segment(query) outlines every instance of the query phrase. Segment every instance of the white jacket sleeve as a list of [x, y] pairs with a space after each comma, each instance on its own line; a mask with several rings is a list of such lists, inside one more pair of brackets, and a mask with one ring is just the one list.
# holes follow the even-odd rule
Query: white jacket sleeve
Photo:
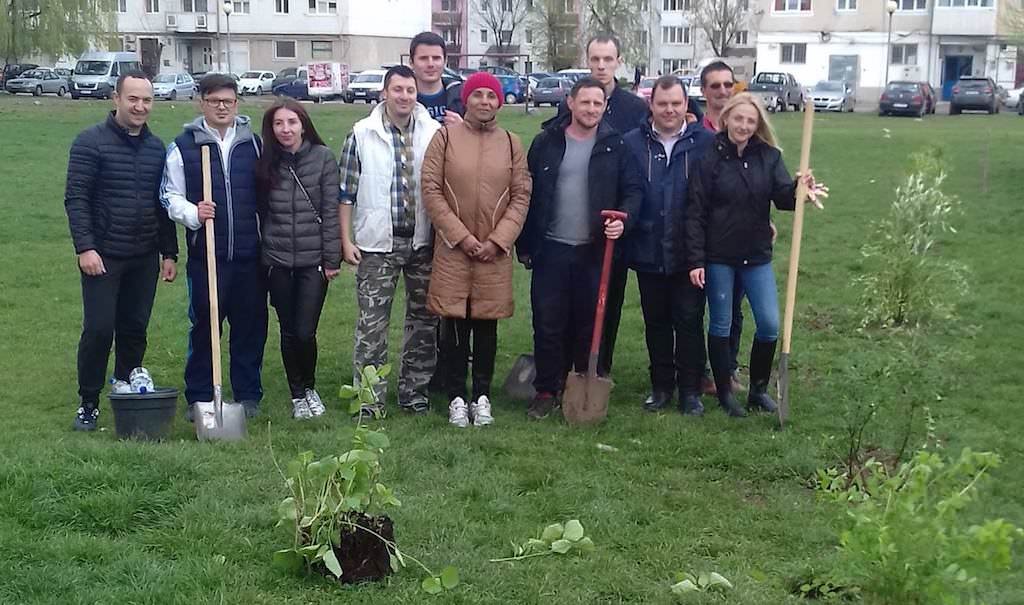
[[186, 199], [186, 185], [183, 159], [175, 143], [172, 142], [168, 147], [160, 194], [161, 202], [172, 220], [185, 226], [189, 229], [195, 231], [202, 227], [198, 217], [198, 207]]

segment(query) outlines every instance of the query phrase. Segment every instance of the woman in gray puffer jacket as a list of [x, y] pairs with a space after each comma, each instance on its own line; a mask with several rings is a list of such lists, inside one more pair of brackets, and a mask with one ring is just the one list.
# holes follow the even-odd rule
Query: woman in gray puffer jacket
[[294, 100], [286, 98], [274, 103], [264, 114], [262, 126], [264, 150], [256, 168], [260, 208], [262, 260], [267, 266], [271, 303], [277, 311], [281, 333], [281, 353], [291, 395], [294, 419], [302, 419], [323, 415], [325, 408], [315, 388], [315, 373], [317, 358], [316, 332], [329, 281], [338, 275], [342, 258], [339, 219], [339, 173], [334, 155], [323, 143], [304, 108]]

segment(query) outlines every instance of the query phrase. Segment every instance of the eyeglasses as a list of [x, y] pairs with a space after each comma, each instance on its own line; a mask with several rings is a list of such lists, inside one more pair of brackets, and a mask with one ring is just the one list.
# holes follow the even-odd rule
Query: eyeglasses
[[735, 83], [731, 81], [728, 82], [717, 82], [709, 84], [708, 83], [708, 87], [714, 90], [717, 90], [722, 88], [731, 89], [734, 87]]
[[237, 99], [203, 99], [203, 102], [215, 107], [224, 108], [229, 108], [237, 103]]

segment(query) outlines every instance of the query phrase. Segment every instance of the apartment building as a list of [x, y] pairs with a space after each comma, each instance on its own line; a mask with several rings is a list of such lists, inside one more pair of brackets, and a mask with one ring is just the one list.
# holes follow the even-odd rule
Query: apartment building
[[1006, 0], [894, 0], [891, 8], [886, 0], [758, 0], [757, 71], [790, 71], [803, 85], [811, 85], [820, 80], [843, 80], [855, 83], [863, 95], [877, 94], [884, 85], [887, 70], [889, 80], [902, 79], [928, 81], [947, 99], [956, 80], [963, 75], [987, 76], [1006, 87], [1013, 87], [1017, 79], [1017, 49], [1007, 42], [1001, 26], [1000, 11], [1005, 9]]
[[399, 61], [413, 35], [430, 28], [430, 5], [424, 0], [230, 0], [231, 14], [227, 14], [219, 0], [117, 0], [117, 32], [124, 50], [138, 52], [145, 67], [152, 72], [173, 71], [205, 72], [228, 69], [228, 32], [230, 28], [230, 66], [236, 74], [250, 69], [279, 70], [313, 60], [345, 61], [354, 70], [376, 67], [382, 63]]

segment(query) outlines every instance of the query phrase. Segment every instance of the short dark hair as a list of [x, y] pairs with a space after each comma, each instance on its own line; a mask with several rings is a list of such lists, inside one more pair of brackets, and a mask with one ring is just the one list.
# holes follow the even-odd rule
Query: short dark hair
[[222, 89], [230, 89], [237, 97], [238, 91], [237, 83], [232, 75], [221, 73], [209, 73], [201, 78], [198, 85], [198, 91], [201, 97], [205, 98], [207, 95]]
[[590, 76], [579, 79], [573, 86], [570, 92], [570, 96], [575, 99], [579, 91], [585, 88], [596, 88], [602, 90], [604, 93], [605, 87], [596, 79]]
[[388, 69], [384, 77], [383, 86], [386, 90], [392, 78], [397, 76], [399, 77], [415, 79], [415, 74], [409, 66], [403, 65], [395, 65]]
[[715, 71], [729, 71], [730, 75], [734, 75], [733, 69], [726, 63], [722, 61], [713, 61], [702, 69], [700, 75], [700, 83], [702, 87], [706, 85], [706, 75]]
[[115, 85], [115, 92], [119, 94], [122, 92], [124, 83], [127, 79], [132, 78], [143, 79], [151, 83], [150, 75], [140, 70], [131, 70], [121, 74], [118, 78]]
[[606, 33], [600, 33], [592, 36], [588, 41], [585, 47], [587, 55], [589, 59], [589, 48], [593, 42], [606, 43], [610, 42], [613, 43], [616, 49], [616, 55], [617, 57], [621, 55], [621, 44], [619, 39], [614, 34]]
[[431, 46], [438, 46], [442, 49], [442, 54], [446, 59], [446, 44], [443, 38], [439, 35], [431, 31], [424, 31], [414, 36], [410, 42], [409, 51], [409, 55], [410, 61], [414, 58], [417, 48], [422, 45]]
[[688, 98], [687, 90], [682, 80], [678, 77], [674, 75], [665, 75], [658, 78], [655, 82], [652, 88], [650, 98], [650, 102], [653, 103], [655, 98], [655, 94], [658, 89], [668, 90], [678, 85], [683, 90], [684, 98]]

